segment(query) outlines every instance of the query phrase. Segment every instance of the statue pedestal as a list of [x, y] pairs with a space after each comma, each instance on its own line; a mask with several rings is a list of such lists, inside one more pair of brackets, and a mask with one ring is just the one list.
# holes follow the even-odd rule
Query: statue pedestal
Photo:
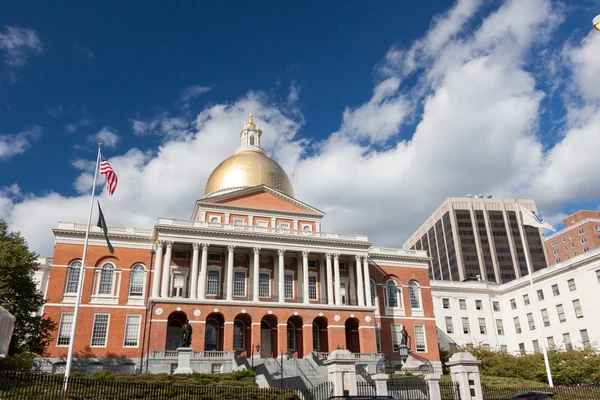
[[193, 349], [186, 347], [181, 347], [177, 349], [178, 357], [178, 366], [174, 373], [175, 374], [190, 374], [194, 372], [190, 366], [190, 361], [193, 353]]

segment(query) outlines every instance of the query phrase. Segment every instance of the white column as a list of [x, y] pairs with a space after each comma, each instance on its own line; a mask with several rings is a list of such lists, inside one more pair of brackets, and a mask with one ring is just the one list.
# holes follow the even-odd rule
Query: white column
[[260, 248], [254, 248], [253, 250], [254, 254], [253, 277], [253, 301], [258, 302], [259, 300], [259, 264], [259, 260]]
[[303, 298], [304, 289], [303, 270], [302, 259], [298, 257], [297, 260], [296, 280], [297, 284], [296, 300], [299, 302], [302, 295], [302, 300]]
[[358, 306], [365, 306], [364, 297], [364, 293], [363, 289], [364, 285], [370, 285], [370, 283], [363, 280], [361, 257], [356, 255], [355, 261], [355, 265], [357, 280], [357, 288]]
[[354, 273], [354, 266], [351, 262], [347, 262], [347, 266], [349, 274], [349, 293], [347, 293], [347, 304], [357, 304], [356, 299], [356, 287]]
[[198, 290], [198, 273], [199, 253], [199, 249], [200, 243], [193, 243], [193, 251], [192, 264], [190, 284], [189, 299], [196, 299]]
[[331, 258], [331, 254], [330, 253], [326, 253], [325, 258], [326, 256], [326, 271], [327, 277], [326, 275], [327, 285], [327, 296], [329, 306], [334, 304], [333, 278]]
[[304, 251], [302, 252], [303, 262], [303, 297], [303, 303], [307, 304], [310, 302], [309, 297], [309, 285], [308, 262], [308, 256], [309, 252], [308, 251]]
[[226, 300], [232, 300], [233, 294], [233, 274], [234, 254], [234, 250], [235, 246], [229, 244], [228, 249], [227, 272], [227, 289]]
[[340, 305], [342, 304], [341, 293], [340, 270], [339, 272], [339, 254], [335, 253], [337, 254], [333, 254], [334, 260], [334, 272], [335, 294], [335, 303], [336, 305]]
[[319, 273], [319, 286], [320, 292], [319, 296], [321, 303], [326, 299], [326, 287], [325, 282], [326, 278], [325, 271], [325, 260], [321, 258], [319, 261], [320, 270]]
[[152, 298], [158, 298], [160, 293], [160, 284], [162, 268], [163, 252], [163, 241], [157, 241], [156, 246], [155, 268], [153, 277], [152, 294]]
[[279, 269], [278, 265], [279, 259], [278, 261], [277, 253], [275, 253], [273, 257], [273, 270], [272, 283], [273, 281], [272, 296], [274, 300], [274, 301], [278, 301], [279, 291]]
[[172, 248], [173, 242], [169, 241], [165, 243], [167, 247], [163, 266], [161, 288], [161, 293], [160, 298], [168, 298], [169, 296], [170, 271], [171, 264]]
[[281, 249], [278, 250], [279, 264], [279, 302], [284, 304], [285, 300], [284, 279], [284, 254], [285, 250]]
[[371, 296], [372, 298], [370, 283], [370, 275], [369, 270], [368, 257], [367, 256], [363, 256], [363, 268], [365, 287], [365, 298], [366, 302], [365, 303], [367, 307], [371, 307], [374, 306], [371, 302]]
[[203, 300], [205, 299], [206, 289], [207, 270], [208, 252], [208, 244], [202, 242], [202, 250], [201, 261], [199, 282], [198, 297], [199, 299]]

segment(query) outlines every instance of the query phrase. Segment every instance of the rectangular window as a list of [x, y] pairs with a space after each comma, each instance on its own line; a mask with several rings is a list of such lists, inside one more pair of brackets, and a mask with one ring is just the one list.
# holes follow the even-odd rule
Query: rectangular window
[[524, 352], [525, 350], [525, 348], [524, 343], [519, 343], [518, 346], [519, 346], [519, 350], [520, 352]]
[[108, 333], [108, 327], [110, 315], [108, 314], [95, 314], [94, 317], [91, 342], [91, 347], [105, 347]]
[[538, 340], [533, 340], [532, 343], [534, 351], [534, 352], [539, 353], [540, 351], [539, 343]]
[[262, 272], [260, 273], [259, 274], [259, 298], [269, 298], [270, 296], [270, 273], [266, 272]]
[[309, 296], [309, 300], [317, 300], [317, 277], [315, 276], [309, 276], [308, 282]]
[[481, 310], [483, 309], [482, 305], [482, 301], [480, 300], [476, 300], [476, 310]]
[[508, 351], [507, 346], [508, 345], [501, 345], [500, 348], [501, 346], [501, 350], [502, 352], [506, 352]]
[[140, 328], [141, 320], [141, 315], [127, 315], [126, 319], [125, 330], [124, 342], [123, 347], [137, 347], [138, 345]]
[[575, 291], [576, 289], [576, 284], [574, 279], [569, 279], [568, 282], [568, 286], [570, 291]]
[[565, 347], [568, 350], [572, 350], [573, 348], [571, 340], [570, 335], [569, 333], [565, 333], [564, 335], [563, 333], [563, 339]]
[[470, 332], [469, 320], [468, 317], [463, 317], [462, 319], [463, 333], [465, 334], [469, 334]]
[[587, 239], [586, 238], [582, 238], [581, 240], [581, 244], [585, 244], [587, 241]]
[[559, 322], [563, 323], [566, 322], [566, 319], [563, 306], [562, 304], [557, 304], [556, 307], [559, 320]]
[[587, 248], [586, 246], [583, 250], [584, 253], [588, 252], [589, 250], [588, 246]]
[[500, 310], [499, 302], [495, 301], [491, 304], [493, 304], [493, 309], [494, 311], [499, 312]]
[[541, 289], [537, 290], [538, 301], [539, 300], [541, 301], [544, 300], [544, 294], [542, 289]]
[[78, 283], [80, 270], [80, 261], [78, 265], [77, 262], [72, 262], [70, 266], [67, 271], [67, 276], [65, 288], [65, 294], [71, 293], [73, 294], [77, 294]]
[[522, 332], [520, 324], [519, 317], [514, 317], [514, 324], [517, 335], [518, 334]]
[[245, 297], [246, 295], [246, 272], [244, 271], [234, 271], [233, 294], [233, 296], [240, 297]]
[[459, 299], [459, 308], [463, 310], [466, 310], [467, 308], [466, 303], [466, 299]]
[[178, 250], [174, 250], [173, 253], [173, 260], [188, 260], [188, 251]]
[[222, 254], [220, 253], [209, 253], [208, 256], [208, 261], [213, 262], [221, 262], [222, 258]]
[[545, 327], [551, 326], [550, 325], [549, 315], [547, 309], [542, 309], [541, 311], [543, 323]]
[[211, 295], [218, 296], [220, 293], [220, 270], [208, 270], [207, 279], [207, 295]]
[[344, 262], [339, 262], [339, 270], [342, 271], [346, 271], [347, 267], [346, 269], [346, 263]]
[[516, 301], [515, 299], [510, 299], [511, 310], [512, 308], [513, 310], [517, 308]]
[[559, 254], [559, 253], [558, 249], [554, 249], [553, 251], [553, 255], [555, 255], [555, 256]]
[[414, 325], [415, 344], [417, 353], [418, 352], [426, 352], [426, 341], [424, 325]]
[[[450, 302], [448, 298], [442, 298], [443, 308], [446, 309], [450, 309]], [[600, 282], [600, 277], [599, 280]]]
[[530, 304], [530, 302], [528, 294], [524, 294], [523, 297], [524, 305], [526, 306]]
[[583, 345], [585, 348], [590, 347], [590, 341], [587, 329], [584, 329], [580, 330], [581, 341]]
[[184, 295], [185, 283], [185, 275], [180, 273], [177, 273], [173, 275], [172, 297], [183, 297]]
[[557, 264], [561, 262], [560, 258], [556, 258], [558, 259], [555, 259], [555, 263]]
[[238, 218], [234, 218], [234, 229], [244, 229], [245, 221], [244, 219]]
[[549, 348], [553, 348], [555, 345], [554, 338], [552, 337], [547, 337], [547, 341], [548, 345]]
[[259, 227], [258, 231], [265, 232], [267, 232], [269, 227], [269, 222], [264, 220], [261, 220], [257, 221], [257, 226]]
[[292, 274], [285, 274], [284, 279], [284, 295], [286, 299], [293, 299], [294, 297], [294, 275]]
[[498, 335], [504, 335], [504, 330], [503, 323], [502, 319], [496, 319], [496, 323]]
[[535, 325], [534, 318], [532, 313], [528, 313], [527, 316], [528, 323], [530, 331], [536, 330], [535, 329]]
[[581, 235], [584, 233], [584, 228], [582, 228], [578, 230], [578, 234]]
[[560, 292], [557, 284], [553, 284], [555, 285], [552, 285], [552, 291], [554, 296], [559, 296], [560, 294]]
[[483, 335], [487, 334], [487, 330], [485, 318], [479, 318], [478, 321], [479, 322], [480, 334], [484, 334]]
[[315, 260], [308, 260], [308, 265], [309, 269], [316, 269], [317, 267], [317, 261]]
[[556, 241], [552, 241], [554, 242], [551, 242], [551, 247], [555, 247], [556, 245]]
[[446, 332], [450, 334], [454, 333], [453, 326], [453, 321], [452, 317], [445, 317], [446, 328]]
[[290, 233], [290, 223], [283, 223], [283, 222], [279, 224], [279, 229], [281, 233]]
[[211, 373], [214, 374], [221, 374], [222, 372], [222, 364], [211, 364]]
[[73, 313], [61, 313], [60, 321], [59, 326], [57, 338], [57, 346], [68, 346], [70, 343], [70, 338], [73, 321]]
[[375, 330], [376, 340], [376, 347], [377, 353], [382, 353], [381, 336], [381, 334], [379, 326], [377, 326]]
[[392, 342], [393, 352], [399, 352], [401, 341], [402, 335], [401, 330], [402, 332], [402, 325], [398, 324], [391, 324], [391, 330]]
[[583, 318], [583, 313], [579, 298], [575, 300], [573, 300], [573, 305], [576, 317], [577, 318]]

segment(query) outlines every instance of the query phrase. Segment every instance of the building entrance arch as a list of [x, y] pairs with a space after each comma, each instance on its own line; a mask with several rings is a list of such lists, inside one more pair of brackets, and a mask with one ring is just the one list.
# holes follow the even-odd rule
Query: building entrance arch
[[182, 327], [187, 319], [187, 315], [183, 312], [173, 312], [168, 316], [167, 331], [165, 341], [165, 350], [175, 350], [181, 346], [181, 339]]
[[205, 332], [204, 351], [223, 351], [223, 336], [224, 318], [222, 314], [218, 313], [212, 313], [207, 316], [206, 321], [205, 328]]
[[260, 358], [269, 358], [273, 357], [277, 350], [277, 318], [272, 315], [267, 315], [262, 318], [260, 325], [261, 332], [260, 339]]
[[346, 348], [348, 350], [353, 353], [360, 353], [359, 327], [358, 319], [354, 318], [348, 318], [345, 323]]

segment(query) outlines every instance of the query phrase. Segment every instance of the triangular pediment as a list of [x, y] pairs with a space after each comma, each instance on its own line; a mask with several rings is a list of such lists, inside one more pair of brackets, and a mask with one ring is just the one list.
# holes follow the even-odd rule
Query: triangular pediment
[[198, 200], [198, 205], [205, 204], [220, 204], [228, 206], [257, 209], [309, 214], [313, 216], [324, 216], [323, 212], [317, 209], [295, 199], [285, 194], [264, 185], [260, 185], [254, 187], [242, 189], [224, 194]]

